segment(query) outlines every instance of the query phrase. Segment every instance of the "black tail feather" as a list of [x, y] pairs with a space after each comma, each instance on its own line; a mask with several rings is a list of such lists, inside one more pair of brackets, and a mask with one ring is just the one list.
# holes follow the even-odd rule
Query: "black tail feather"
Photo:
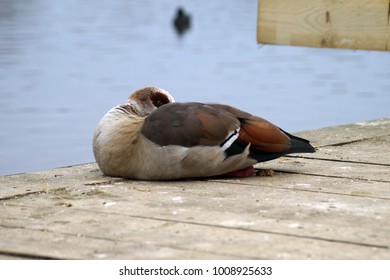
[[310, 144], [309, 140], [292, 135], [288, 133], [281, 129], [291, 140], [291, 145], [289, 149], [287, 150], [285, 154], [296, 153], [313, 153], [316, 151], [314, 147]]

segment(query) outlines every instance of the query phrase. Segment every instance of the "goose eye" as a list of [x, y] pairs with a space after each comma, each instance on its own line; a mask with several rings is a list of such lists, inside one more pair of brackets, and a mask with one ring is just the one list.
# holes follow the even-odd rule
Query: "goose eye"
[[159, 107], [165, 104], [170, 103], [170, 102], [167, 96], [159, 91], [151, 96], [151, 100], [154, 106]]

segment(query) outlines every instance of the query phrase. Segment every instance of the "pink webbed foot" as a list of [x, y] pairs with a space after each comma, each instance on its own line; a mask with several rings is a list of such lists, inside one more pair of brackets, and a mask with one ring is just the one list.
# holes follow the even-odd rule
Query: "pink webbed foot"
[[243, 169], [233, 171], [223, 174], [217, 177], [229, 177], [242, 178], [252, 176], [254, 172], [254, 168], [255, 167], [251, 166]]

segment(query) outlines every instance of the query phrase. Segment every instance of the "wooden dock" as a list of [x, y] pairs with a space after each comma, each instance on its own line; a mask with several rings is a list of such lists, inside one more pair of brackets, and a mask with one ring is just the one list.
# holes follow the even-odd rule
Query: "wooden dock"
[[261, 175], [242, 179], [221, 179], [186, 181], [159, 182], [134, 181], [103, 176], [95, 164], [86, 164], [32, 173], [0, 177], [0, 259], [390, 259], [390, 118], [304, 132], [299, 135], [309, 138], [318, 150], [315, 154], [286, 157], [256, 166], [266, 171]]

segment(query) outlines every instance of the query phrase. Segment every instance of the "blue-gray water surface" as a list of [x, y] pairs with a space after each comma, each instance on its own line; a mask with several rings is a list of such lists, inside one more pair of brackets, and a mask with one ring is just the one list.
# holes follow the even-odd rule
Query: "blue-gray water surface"
[[[279, 46], [259, 46], [256, 41], [257, 0], [225, 0], [191, 1], [169, 0], [134, 0], [94, 1], [68, 0], [61, 1], [41, 0], [0, 0], [0, 175], [31, 171], [94, 161], [90, 142], [94, 128], [103, 114], [116, 104], [122, 103], [133, 90], [146, 85], [157, 85], [170, 91], [177, 101], [194, 101], [227, 103], [263, 117], [291, 132], [380, 118], [389, 116], [390, 100], [390, 54], [385, 52], [321, 49]], [[179, 37], [171, 23], [179, 5], [192, 16], [191, 28]]]

